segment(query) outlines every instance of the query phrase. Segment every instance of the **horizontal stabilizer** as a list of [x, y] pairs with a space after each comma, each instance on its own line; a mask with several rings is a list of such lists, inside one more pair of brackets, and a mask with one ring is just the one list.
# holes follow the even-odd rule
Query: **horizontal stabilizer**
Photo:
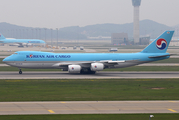
[[[150, 56], [148, 58], [162, 58], [163, 57], [171, 56], [172, 54], [169, 54], [169, 55], [161, 55], [161, 56]], [[174, 55], [174, 54], [173, 54]]]

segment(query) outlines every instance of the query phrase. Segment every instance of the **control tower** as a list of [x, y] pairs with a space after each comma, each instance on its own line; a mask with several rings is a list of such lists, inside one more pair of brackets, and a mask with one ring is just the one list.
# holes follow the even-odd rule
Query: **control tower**
[[133, 23], [134, 26], [133, 27], [133, 32], [134, 44], [139, 44], [139, 35], [140, 37], [139, 28], [139, 7], [141, 3], [141, 0], [132, 0], [132, 3], [134, 7], [134, 16], [133, 20], [134, 18]]

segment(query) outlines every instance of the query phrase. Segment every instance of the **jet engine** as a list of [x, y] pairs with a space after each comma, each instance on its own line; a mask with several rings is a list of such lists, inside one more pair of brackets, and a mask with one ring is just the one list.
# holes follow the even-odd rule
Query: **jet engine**
[[79, 65], [68, 65], [68, 72], [71, 73], [79, 73], [81, 70], [81, 66]]
[[100, 63], [92, 63], [91, 66], [91, 71], [102, 71], [104, 68], [104, 64]]

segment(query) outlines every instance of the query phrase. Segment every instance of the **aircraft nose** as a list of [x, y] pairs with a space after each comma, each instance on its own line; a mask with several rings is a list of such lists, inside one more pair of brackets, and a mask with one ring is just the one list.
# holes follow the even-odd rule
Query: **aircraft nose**
[[5, 63], [10, 60], [10, 57], [7, 57], [3, 59], [4, 64]]
[[7, 59], [5, 59], [7, 58], [3, 59], [3, 62], [6, 63]]

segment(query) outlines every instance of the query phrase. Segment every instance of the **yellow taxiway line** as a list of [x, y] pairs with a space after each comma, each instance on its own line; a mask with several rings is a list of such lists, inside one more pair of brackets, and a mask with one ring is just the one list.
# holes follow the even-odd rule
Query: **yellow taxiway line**
[[47, 110], [51, 113], [56, 113], [52, 110]]
[[178, 112], [172, 109], [168, 109], [168, 110], [174, 112]]

